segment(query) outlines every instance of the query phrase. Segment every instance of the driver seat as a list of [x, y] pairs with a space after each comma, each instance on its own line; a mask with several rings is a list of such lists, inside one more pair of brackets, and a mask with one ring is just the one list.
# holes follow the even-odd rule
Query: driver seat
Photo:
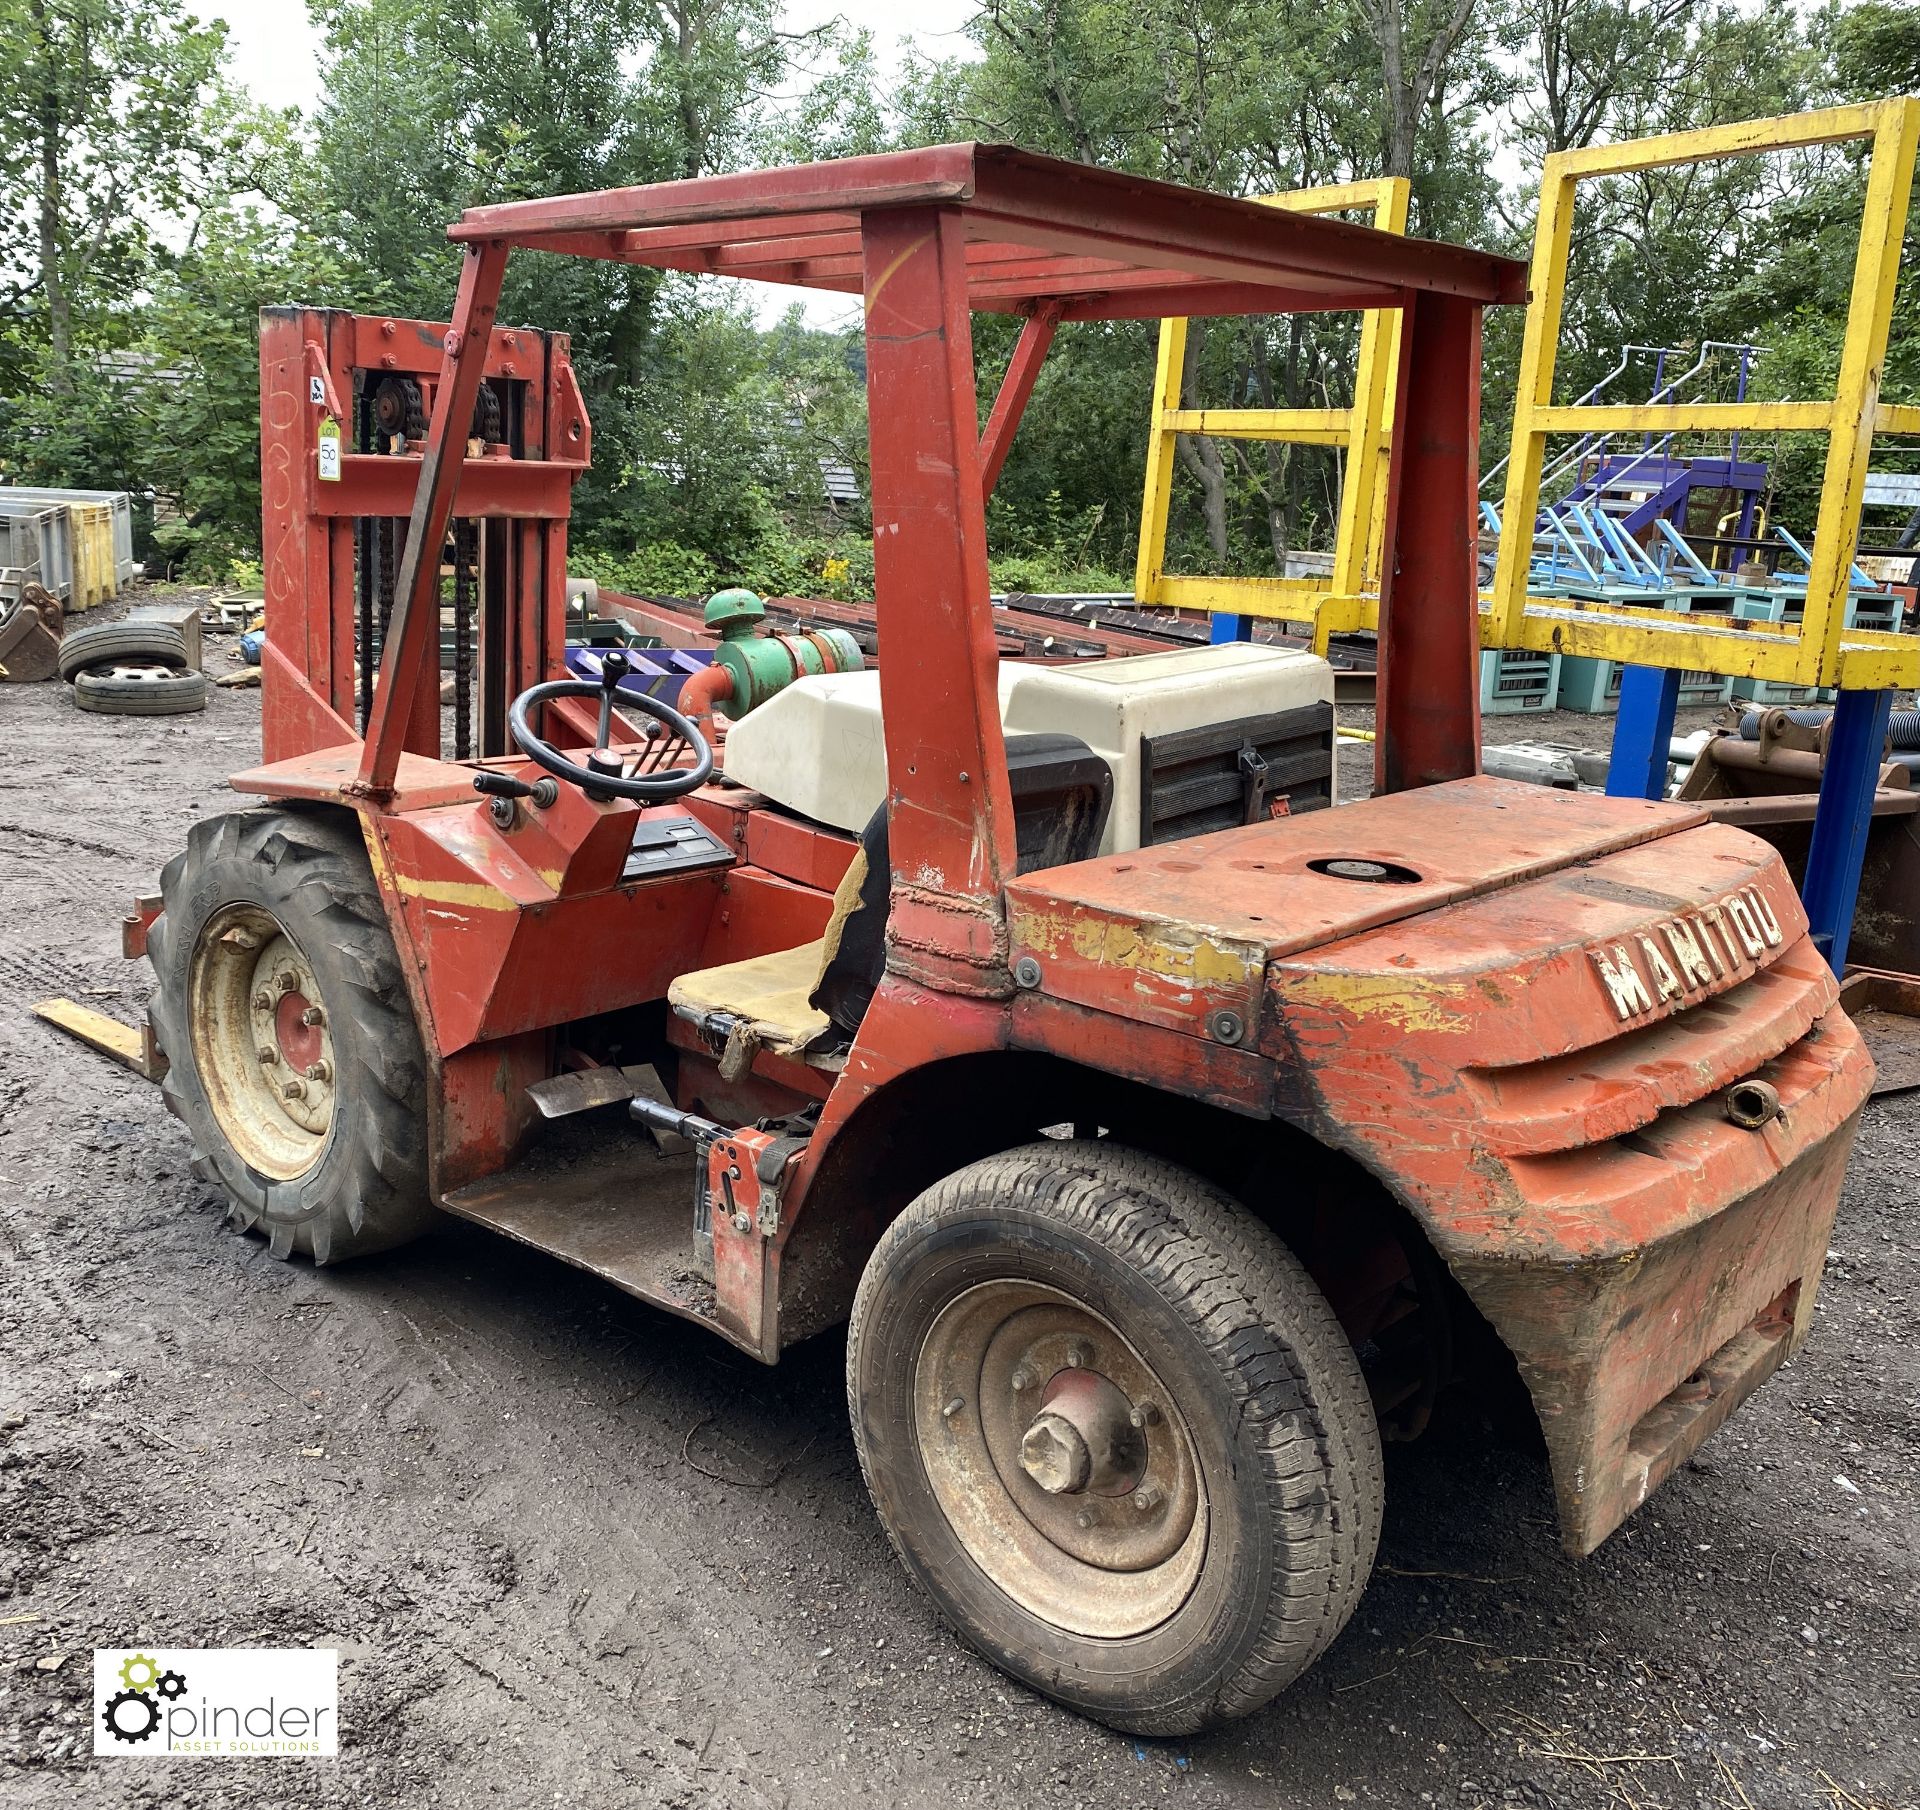
[[[838, 1066], [837, 1054], [851, 1040], [884, 970], [884, 928], [890, 902], [890, 867], [885, 803], [874, 814], [836, 891], [824, 934], [808, 943], [681, 975], [669, 985], [668, 1002], [675, 1014], [698, 1025], [727, 1025], [721, 1071], [729, 1081], [744, 1077], [758, 1052]], [[1020, 873], [1086, 860], [1097, 852], [1111, 800], [1112, 776], [1106, 762], [1074, 736], [1033, 733], [1005, 739]]]

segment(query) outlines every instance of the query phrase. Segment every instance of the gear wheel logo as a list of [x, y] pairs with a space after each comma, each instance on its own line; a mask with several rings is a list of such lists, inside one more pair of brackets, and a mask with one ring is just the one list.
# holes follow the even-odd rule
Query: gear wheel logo
[[159, 1676], [157, 1687], [160, 1696], [170, 1701], [176, 1699], [185, 1694], [188, 1682], [180, 1672], [169, 1670]]
[[142, 1742], [150, 1738], [160, 1725], [161, 1717], [160, 1709], [151, 1696], [142, 1691], [126, 1689], [112, 1697], [103, 1710], [103, 1722], [108, 1732], [117, 1740], [128, 1743]]
[[152, 1689], [156, 1681], [159, 1669], [156, 1661], [147, 1655], [135, 1652], [120, 1667], [120, 1681], [128, 1692], [145, 1692]]

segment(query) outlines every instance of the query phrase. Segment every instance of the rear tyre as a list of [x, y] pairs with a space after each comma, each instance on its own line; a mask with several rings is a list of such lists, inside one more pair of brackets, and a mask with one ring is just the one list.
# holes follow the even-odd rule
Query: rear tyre
[[849, 1330], [848, 1391], [856, 1443], [874, 1502], [901, 1558], [968, 1640], [997, 1665], [1069, 1706], [1131, 1733], [1184, 1735], [1258, 1708], [1306, 1670], [1345, 1625], [1364, 1588], [1379, 1537], [1383, 1484], [1378, 1431], [1357, 1359], [1326, 1302], [1291, 1252], [1231, 1199], [1175, 1164], [1100, 1142], [1048, 1141], [973, 1163], [920, 1196], [881, 1238], [861, 1278]]
[[201, 821], [162, 875], [163, 912], [148, 937], [157, 982], [150, 1013], [169, 1065], [162, 1086], [168, 1106], [190, 1129], [195, 1173], [226, 1190], [232, 1222], [264, 1235], [278, 1258], [302, 1253], [323, 1264], [394, 1247], [430, 1228], [437, 1216], [428, 1196], [425, 1149], [426, 1060], [385, 915], [354, 818], [269, 808]]

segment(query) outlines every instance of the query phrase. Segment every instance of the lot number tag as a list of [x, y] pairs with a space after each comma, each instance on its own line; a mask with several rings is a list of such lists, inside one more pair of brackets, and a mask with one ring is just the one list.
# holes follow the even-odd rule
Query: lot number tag
[[321, 421], [318, 432], [318, 476], [321, 481], [338, 482], [342, 477], [340, 428], [338, 422], [329, 417]]

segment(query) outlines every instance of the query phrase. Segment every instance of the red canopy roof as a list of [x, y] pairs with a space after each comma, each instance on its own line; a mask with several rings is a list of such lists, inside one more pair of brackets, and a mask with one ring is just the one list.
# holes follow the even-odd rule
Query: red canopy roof
[[1488, 303], [1526, 300], [1526, 266], [1514, 260], [995, 145], [960, 144], [468, 209], [449, 234], [455, 241], [504, 240], [514, 245], [662, 268], [858, 294], [863, 291], [861, 216], [868, 211], [934, 205], [956, 208], [966, 221], [971, 304], [977, 310], [1024, 313], [1053, 300], [1069, 320], [1351, 309], [1398, 305], [1403, 291], [1436, 291]]

